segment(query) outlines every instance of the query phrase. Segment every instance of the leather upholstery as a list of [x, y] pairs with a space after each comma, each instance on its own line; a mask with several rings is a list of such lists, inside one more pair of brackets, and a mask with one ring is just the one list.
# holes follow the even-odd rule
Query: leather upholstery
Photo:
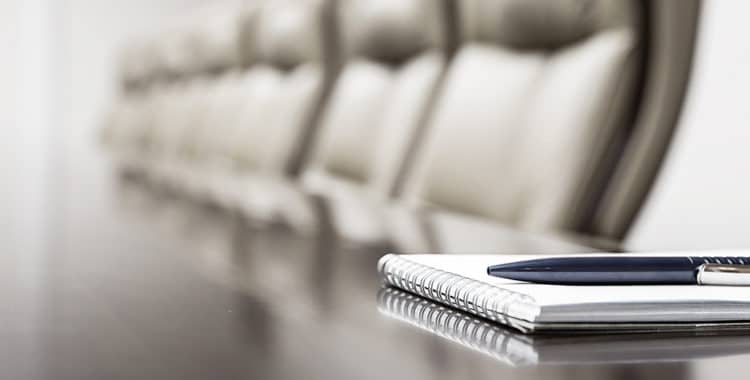
[[130, 41], [121, 51], [118, 57], [118, 63], [119, 75], [124, 92], [129, 92], [133, 93], [140, 88], [145, 87], [151, 70], [148, 60], [148, 55], [145, 54], [144, 44], [139, 41]]
[[637, 6], [630, 0], [572, 0], [461, 0], [459, 13], [462, 37], [465, 42], [474, 42], [485, 43], [524, 50], [553, 50], [574, 43], [606, 29], [632, 28], [637, 21], [636, 17]]
[[[625, 235], [652, 184], [678, 116], [687, 83], [700, 1], [630, 0], [271, 0], [204, 6], [156, 36], [131, 43], [123, 50], [120, 66], [124, 94], [119, 105], [110, 111], [103, 137], [110, 147], [141, 167], [167, 176], [178, 186], [200, 188], [220, 177], [242, 177], [243, 185], [225, 181], [236, 202], [268, 203], [269, 193], [297, 194], [294, 181], [303, 169], [303, 189], [340, 200], [332, 212], [362, 237], [384, 201], [399, 196], [414, 204], [481, 216], [530, 229], [562, 229], [620, 240]], [[276, 204], [296, 203], [295, 209], [304, 209], [304, 197], [284, 196]], [[340, 77], [339, 55], [347, 58]]]
[[440, 48], [443, 44], [444, 35], [442, 29], [441, 2], [433, 0], [382, 0], [378, 1], [356, 0], [343, 0], [341, 4], [340, 21], [345, 50], [349, 56], [362, 58], [378, 62], [401, 63], [426, 50]]
[[382, 202], [391, 197], [398, 185], [405, 162], [414, 146], [445, 67], [445, 29], [443, 23], [444, 2], [431, 0], [395, 0], [377, 1], [352, 0], [340, 2], [339, 13], [344, 50], [347, 60], [336, 83], [321, 121], [321, 131], [310, 162], [303, 176], [304, 187], [309, 191], [324, 195], [330, 200], [332, 218], [338, 232], [352, 240], [362, 242], [372, 242], [383, 238], [377, 211]]
[[332, 182], [343, 181], [358, 185], [364, 191], [380, 197], [388, 197], [396, 183], [404, 158], [411, 147], [445, 64], [441, 48], [444, 36], [441, 27], [441, 2], [429, 0], [401, 0], [373, 1], [352, 0], [342, 2], [340, 13], [345, 52], [349, 58], [342, 70], [322, 119], [321, 132], [312, 161], [306, 174], [308, 187], [317, 188], [327, 176]]
[[[316, 0], [284, 0], [261, 3], [257, 8], [247, 9], [241, 16], [242, 24], [237, 45], [243, 66], [238, 72], [226, 72], [219, 80], [226, 78], [227, 88], [215, 93], [208, 93], [206, 116], [201, 122], [195, 145], [203, 147], [202, 157], [188, 165], [201, 168], [182, 179], [192, 191], [232, 208], [250, 199], [272, 199], [267, 195], [257, 196], [268, 191], [269, 185], [295, 173], [304, 155], [304, 147], [308, 142], [331, 79], [325, 66], [330, 58], [325, 48], [323, 17], [328, 8], [323, 2]], [[249, 181], [257, 184], [250, 190], [245, 190]], [[261, 181], [255, 181], [262, 176], [268, 177]]]
[[238, 11], [240, 7], [231, 2], [230, 5], [221, 4], [201, 10], [194, 15], [187, 37], [187, 47], [194, 58], [198, 72], [219, 72], [238, 65], [240, 59], [237, 47], [237, 41], [239, 37]]
[[258, 60], [281, 69], [291, 69], [305, 62], [320, 62], [322, 58], [321, 25], [319, 1], [296, 2], [284, 1], [276, 2], [272, 1], [261, 8], [255, 38], [256, 55]]
[[[329, 79], [324, 66], [329, 58], [324, 55], [324, 42], [322, 18], [326, 9], [321, 1], [286, 0], [269, 2], [262, 6], [259, 13], [257, 26], [242, 37], [254, 39], [254, 43], [247, 43], [243, 46], [254, 46], [256, 50], [253, 54], [246, 52], [246, 63], [254, 61], [244, 74], [246, 81], [235, 94], [242, 101], [236, 104], [237, 108], [231, 112], [244, 115], [232, 121], [243, 131], [230, 139], [233, 146], [230, 152], [247, 169], [259, 170], [272, 175], [290, 174], [298, 164], [300, 147], [307, 143], [307, 129], [312, 128], [317, 116], [316, 111], [321, 105]], [[248, 96], [260, 86], [265, 89], [263, 96]], [[263, 82], [262, 86], [253, 82]]]
[[602, 236], [619, 241], [625, 237], [638, 214], [658, 174], [672, 137], [678, 123], [690, 79], [697, 32], [699, 28], [701, 0], [686, 0], [678, 2], [667, 0], [653, 0], [648, 2], [649, 23], [646, 81], [641, 97], [641, 105], [630, 136], [615, 167], [611, 169], [611, 178], [586, 232], [596, 236]]
[[414, 166], [407, 196], [414, 202], [482, 216], [523, 227], [539, 229], [577, 229], [581, 222], [582, 202], [591, 201], [592, 188], [599, 184], [597, 165], [612, 141], [618, 128], [624, 128], [632, 108], [639, 52], [636, 3], [621, 1], [482, 1], [466, 0], [459, 4], [463, 42], [450, 69], [427, 130], [429, 134]]

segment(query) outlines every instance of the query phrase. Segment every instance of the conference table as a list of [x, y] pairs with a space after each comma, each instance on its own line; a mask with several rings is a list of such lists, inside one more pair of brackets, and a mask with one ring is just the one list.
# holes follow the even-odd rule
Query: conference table
[[[8, 266], [1, 267], [4, 323], [0, 327], [4, 349], [0, 361], [0, 378], [19, 379], [512, 379], [680, 379], [747, 378], [740, 370], [750, 358], [750, 338], [743, 335], [552, 335], [528, 336], [383, 286], [376, 273], [376, 262], [385, 252], [430, 250], [435, 253], [578, 253], [593, 251], [603, 244], [569, 236], [523, 232], [497, 224], [446, 213], [426, 213], [414, 216], [425, 236], [375, 244], [356, 244], [338, 236], [332, 228], [322, 227], [313, 233], [298, 233], [279, 223], [259, 223], [241, 214], [156, 189], [136, 180], [113, 176], [110, 185], [99, 189], [109, 195], [75, 194], [81, 207], [69, 207], [62, 212], [82, 213], [96, 209], [95, 217], [58, 217], [45, 253], [32, 267], [40, 281], [30, 286]], [[476, 326], [442, 333], [429, 319], [441, 315]]]

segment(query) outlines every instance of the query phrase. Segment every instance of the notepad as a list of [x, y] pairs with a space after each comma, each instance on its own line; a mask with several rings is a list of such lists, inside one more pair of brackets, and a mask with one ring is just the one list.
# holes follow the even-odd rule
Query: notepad
[[630, 332], [661, 330], [670, 331], [750, 328], [750, 287], [698, 286], [568, 286], [524, 283], [490, 276], [485, 273], [489, 265], [551, 256], [515, 255], [401, 255], [389, 254], [379, 260], [378, 269], [385, 283], [454, 308], [527, 332], [584, 330]]

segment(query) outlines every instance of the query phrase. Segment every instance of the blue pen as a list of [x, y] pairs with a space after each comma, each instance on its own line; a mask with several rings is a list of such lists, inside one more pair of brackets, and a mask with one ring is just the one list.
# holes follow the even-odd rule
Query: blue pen
[[492, 276], [534, 283], [569, 285], [739, 285], [750, 286], [750, 257], [664, 256], [623, 256], [590, 256], [562, 257], [528, 260], [496, 265], [487, 268], [487, 273]]

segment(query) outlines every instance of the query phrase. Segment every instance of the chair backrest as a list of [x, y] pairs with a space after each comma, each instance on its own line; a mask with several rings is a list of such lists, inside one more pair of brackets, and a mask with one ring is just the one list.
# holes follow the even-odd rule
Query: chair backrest
[[141, 41], [133, 39], [121, 48], [118, 57], [118, 65], [120, 88], [123, 94], [127, 94], [134, 93], [147, 86], [151, 67], [145, 49], [145, 43]]
[[623, 149], [622, 157], [611, 170], [611, 179], [589, 224], [585, 226], [587, 233], [617, 240], [625, 238], [631, 226], [639, 213], [659, 171], [677, 125], [690, 79], [702, 0], [685, 0], [677, 2], [668, 0], [651, 0], [647, 2], [648, 26], [645, 85], [641, 93], [641, 104], [636, 121]]
[[590, 202], [598, 196], [611, 168], [612, 147], [622, 130], [630, 128], [637, 108], [642, 69], [642, 4], [638, 1], [606, 0], [572, 0], [556, 1], [534, 0], [463, 0], [458, 3], [461, 44], [449, 69], [427, 129], [428, 133], [411, 173], [405, 196], [417, 204], [430, 205], [472, 214], [531, 229], [579, 229], [590, 211]]
[[327, 191], [326, 187], [338, 183], [344, 183], [369, 190], [379, 196], [389, 197], [397, 184], [404, 160], [412, 148], [445, 66], [447, 51], [445, 17], [447, 2], [431, 0], [387, 0], [377, 1], [349, 0], [339, 2], [338, 12], [341, 38], [346, 59], [322, 118], [321, 129], [309, 164], [303, 177], [304, 184], [310, 189]]
[[326, 98], [333, 74], [328, 66], [334, 66], [336, 59], [329, 45], [336, 43], [328, 39], [326, 19], [331, 8], [325, 0], [282, 0], [263, 3], [257, 11], [246, 16], [238, 44], [244, 68], [239, 79], [235, 81], [229, 106], [223, 113], [231, 119], [218, 123], [215, 133], [224, 137], [222, 150], [243, 167], [268, 173], [294, 175], [299, 169], [318, 117], [318, 112]]
[[126, 91], [146, 88], [153, 84], [186, 80], [196, 76], [216, 74], [235, 67], [239, 64], [239, 55], [236, 47], [238, 14], [244, 7], [239, 1], [226, 1], [216, 3], [206, 4], [170, 20], [166, 20], [159, 34], [147, 38], [133, 39], [121, 50], [119, 61], [120, 78], [122, 86]]
[[[191, 121], [204, 115], [199, 115], [206, 102], [191, 102], [191, 107], [185, 107], [187, 97], [186, 88], [202, 87], [211, 91], [210, 80], [237, 67], [239, 63], [239, 55], [236, 46], [238, 13], [242, 8], [239, 3], [230, 1], [200, 7], [192, 13], [184, 15], [166, 24], [158, 36], [131, 42], [122, 52], [120, 59], [121, 96], [118, 102], [128, 104], [123, 107], [129, 111], [114, 113], [129, 117], [115, 123], [120, 131], [110, 131], [115, 127], [110, 127], [108, 133], [123, 136], [131, 136], [128, 144], [139, 150], [159, 155], [173, 151], [184, 142], [190, 145], [190, 141], [173, 140], [183, 130], [196, 125]], [[185, 114], [190, 117], [185, 121]]]

